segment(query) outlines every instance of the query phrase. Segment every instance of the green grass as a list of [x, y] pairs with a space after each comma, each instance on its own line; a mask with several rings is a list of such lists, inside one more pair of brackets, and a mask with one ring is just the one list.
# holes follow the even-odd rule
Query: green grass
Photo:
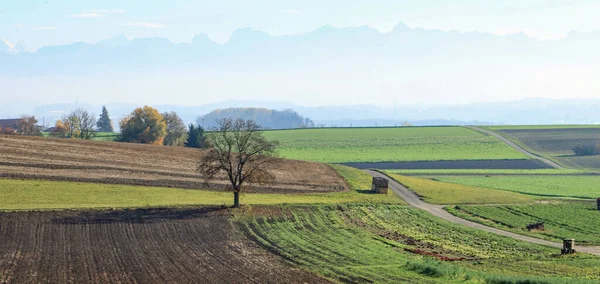
[[[95, 132], [94, 135], [91, 140], [96, 141], [114, 141], [115, 139], [119, 134], [118, 132]], [[45, 137], [50, 137], [50, 132], [42, 132], [42, 136]]]
[[[66, 209], [107, 208], [125, 208], [200, 205], [232, 205], [233, 197], [232, 193], [215, 191], [121, 185], [111, 185], [105, 184], [24, 180], [0, 179], [0, 210]], [[367, 191], [370, 187], [370, 176], [362, 171], [342, 166], [335, 166], [342, 176], [349, 178], [352, 191], [333, 193], [298, 194], [269, 194], [241, 193], [241, 204], [287, 204], [350, 203], [385, 203], [398, 204], [404, 202], [391, 192], [386, 195], [374, 194]]]
[[92, 140], [97, 141], [115, 141], [115, 140], [119, 134], [118, 132], [96, 132]]
[[[345, 205], [339, 206], [284, 207], [276, 206], [253, 208], [237, 216], [237, 221], [247, 233], [264, 246], [286, 258], [289, 262], [338, 282], [417, 283], [575, 283], [580, 282], [574, 279], [539, 277], [544, 276], [585, 278], [598, 280], [597, 267], [600, 263], [600, 258], [583, 255], [572, 257], [554, 257], [555, 249], [518, 241], [450, 223], [418, 210], [403, 206], [372, 205], [368, 206]], [[455, 262], [442, 262], [407, 250], [426, 252], [442, 257], [457, 258], [463, 257], [468, 259]]]
[[467, 186], [458, 184], [441, 182], [433, 180], [399, 175], [390, 173], [389, 176], [393, 178], [417, 194], [426, 202], [434, 204], [494, 204], [517, 203], [524, 203], [533, 201], [532, 197], [516, 193], [472, 186]]
[[[596, 245], [600, 245], [600, 211], [597, 210], [595, 202], [572, 202], [560, 202], [545, 204], [512, 205], [500, 206], [461, 206], [457, 208], [447, 208], [447, 210], [457, 216], [506, 230], [560, 242], [564, 238], [572, 238], [576, 239], [577, 244]], [[531, 231], [526, 230], [526, 225], [539, 222], [545, 222], [545, 231]]]
[[527, 157], [494, 138], [463, 127], [399, 127], [397, 128], [365, 128], [309, 129], [270, 131], [265, 132], [266, 137], [280, 142], [280, 154], [286, 158], [331, 163], [360, 162], [389, 162], [412, 161], [454, 160], [505, 159], [526, 159]]
[[488, 177], [480, 176], [441, 176], [437, 178], [441, 181], [458, 184], [497, 189], [516, 192], [524, 194], [539, 196], [593, 199], [600, 197], [600, 189], [598, 186], [600, 183], [600, 176], [558, 176], [540, 175], [538, 176], [492, 176]]
[[526, 169], [401, 169], [397, 170], [385, 170], [389, 173], [409, 175], [421, 175], [425, 176], [446, 175], [454, 175], [452, 174], [461, 175], [561, 175], [584, 174], [590, 173], [590, 171], [577, 169], [536, 169], [532, 170]]

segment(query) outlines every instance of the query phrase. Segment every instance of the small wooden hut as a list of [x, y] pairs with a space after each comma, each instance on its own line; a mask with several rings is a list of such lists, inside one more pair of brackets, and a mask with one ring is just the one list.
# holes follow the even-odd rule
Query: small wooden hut
[[378, 177], [373, 177], [372, 182], [372, 191], [379, 194], [387, 194], [388, 192], [388, 181], [386, 178]]

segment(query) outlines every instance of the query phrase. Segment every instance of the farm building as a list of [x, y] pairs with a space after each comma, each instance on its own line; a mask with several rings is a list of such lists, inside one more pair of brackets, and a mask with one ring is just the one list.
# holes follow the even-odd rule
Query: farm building
[[17, 129], [18, 127], [18, 123], [20, 119], [0, 119], [0, 128], [8, 128]]

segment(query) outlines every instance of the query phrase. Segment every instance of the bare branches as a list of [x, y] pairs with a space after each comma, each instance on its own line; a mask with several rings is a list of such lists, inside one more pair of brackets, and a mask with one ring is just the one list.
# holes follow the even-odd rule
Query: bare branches
[[55, 135], [61, 137], [87, 139], [91, 139], [94, 134], [94, 127], [96, 124], [96, 120], [94, 116], [87, 111], [83, 109], [79, 108], [72, 111], [63, 117], [59, 124], [57, 122], [57, 128], [59, 133]]
[[[277, 162], [276, 153], [277, 142], [267, 140], [263, 135], [261, 126], [250, 120], [241, 120], [223, 119], [218, 121], [219, 127], [215, 130], [206, 134], [207, 141], [210, 148], [202, 157], [199, 162], [198, 171], [205, 180], [213, 179], [217, 175], [221, 173], [226, 174], [231, 184], [233, 193], [239, 193], [250, 184], [263, 184], [272, 180], [274, 176], [265, 169], [266, 165]], [[239, 206], [238, 194], [236, 194], [235, 204]]]
[[84, 139], [91, 139], [94, 133], [94, 128], [96, 124], [96, 118], [87, 111], [82, 109], [77, 109], [71, 113], [76, 117], [77, 125], [79, 129], [79, 138]]
[[17, 123], [18, 132], [23, 135], [30, 136], [41, 136], [40, 126], [37, 126], [38, 120], [33, 116], [23, 115], [19, 121]]

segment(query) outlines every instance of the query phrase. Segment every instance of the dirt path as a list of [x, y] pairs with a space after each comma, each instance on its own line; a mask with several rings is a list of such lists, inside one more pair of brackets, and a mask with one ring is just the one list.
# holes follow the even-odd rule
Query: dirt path
[[467, 128], [485, 134], [490, 135], [500, 140], [509, 146], [513, 148], [523, 154], [535, 159], [539, 160], [552, 167], [558, 169], [563, 169], [564, 167], [548, 159], [534, 154], [528, 151], [506, 138], [492, 131], [477, 127], [471, 126], [467, 126]]
[[[451, 222], [464, 225], [473, 228], [527, 242], [554, 247], [558, 248], [562, 248], [562, 244], [527, 236], [521, 235], [514, 233], [487, 226], [477, 223], [459, 218], [449, 213], [443, 209], [443, 206], [430, 204], [423, 201], [414, 193], [396, 181], [381, 173], [370, 170], [365, 171], [375, 177], [379, 177], [386, 178], [389, 182], [389, 188], [391, 189], [409, 205], [426, 211], [433, 215]], [[587, 253], [596, 255], [600, 255], [600, 247], [587, 247], [577, 246], [576, 250]]]

